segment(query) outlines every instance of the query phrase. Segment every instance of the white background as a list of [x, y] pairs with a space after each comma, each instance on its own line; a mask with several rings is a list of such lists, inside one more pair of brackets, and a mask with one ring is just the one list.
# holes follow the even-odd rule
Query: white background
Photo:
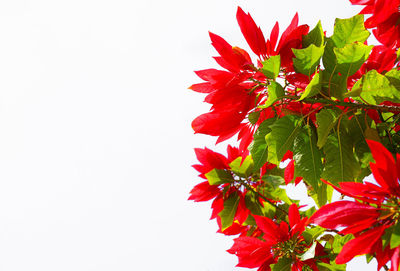
[[[190, 166], [195, 163], [194, 147], [214, 146], [215, 139], [193, 134], [190, 121], [210, 108], [202, 102], [204, 97], [186, 88], [199, 81], [192, 71], [216, 66], [211, 58], [215, 54], [208, 38], [209, 30], [222, 36], [233, 45], [248, 49], [235, 20], [237, 5], [249, 11], [267, 36], [276, 20], [280, 22], [281, 30], [285, 29], [297, 10], [300, 16], [300, 23], [308, 23], [312, 28], [321, 18], [324, 29], [331, 33], [335, 17], [350, 17], [360, 10], [347, 1], [285, 0], [212, 1], [172, 0], [127, 1], [76, 0], [62, 1], [48, 0], [0, 0], [0, 271], [61, 270], [115, 270], [220, 271], [235, 270], [236, 257], [225, 252], [232, 244], [232, 238], [217, 234], [215, 221], [209, 221], [210, 211], [209, 204], [196, 204], [187, 201], [189, 190], [201, 180]], [[375, 266], [354, 265], [347, 270], [375, 270]], [[216, 148], [223, 151], [225, 145]]]

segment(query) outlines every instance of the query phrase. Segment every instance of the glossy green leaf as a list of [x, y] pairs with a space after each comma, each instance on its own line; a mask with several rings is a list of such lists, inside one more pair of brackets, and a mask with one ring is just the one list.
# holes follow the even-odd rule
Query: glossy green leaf
[[361, 82], [354, 86], [350, 95], [357, 100], [359, 95], [361, 101], [364, 101], [370, 104], [379, 104], [385, 101], [400, 102], [400, 85], [396, 85], [396, 76], [399, 74], [396, 72], [388, 72], [388, 75], [384, 76], [385, 75], [380, 74], [375, 70], [371, 70], [362, 77]]
[[322, 60], [324, 67], [325, 71], [330, 74], [334, 72], [336, 68], [337, 62], [336, 56], [334, 52], [334, 50], [336, 47], [332, 39], [331, 38], [327, 38], [324, 52]]
[[392, 249], [396, 247], [400, 246], [400, 223], [398, 223], [394, 226], [393, 231], [390, 240], [390, 248]]
[[[339, 129], [332, 129], [333, 133], [328, 136], [326, 143], [323, 148], [324, 153], [326, 158], [323, 172], [321, 176], [324, 179], [336, 185], [340, 182], [351, 182], [355, 180], [359, 174], [361, 169], [359, 164], [356, 159], [353, 150], [353, 145], [352, 136], [345, 131], [344, 125], [340, 125]], [[344, 118], [342, 118], [341, 122], [344, 123]]]
[[318, 124], [317, 131], [318, 136], [317, 147], [322, 148], [325, 144], [328, 136], [331, 132], [331, 130], [335, 127], [339, 114], [337, 111], [330, 109], [322, 109], [321, 111], [316, 114], [317, 126]]
[[[354, 43], [358, 44], [364, 42], [369, 36], [369, 32], [365, 29], [364, 24], [363, 15], [357, 15], [348, 19], [336, 19], [333, 36], [327, 39], [323, 57], [323, 62], [325, 70], [324, 82], [328, 82], [327, 93], [328, 96], [342, 99], [344, 94], [347, 90], [347, 79], [349, 75], [353, 73], [357, 66], [360, 66], [362, 57], [356, 56], [352, 59], [351, 51], [356, 52], [362, 55], [362, 48], [352, 44]], [[339, 56], [340, 62], [339, 61], [337, 56]]]
[[285, 181], [283, 177], [282, 176], [274, 175], [269, 171], [268, 170], [268, 175], [263, 175], [262, 180], [264, 181], [265, 185], [270, 187], [274, 190], [279, 188], [279, 186], [284, 185], [285, 185]]
[[343, 247], [346, 243], [352, 239], [353, 239], [353, 235], [349, 234], [344, 236], [339, 235], [335, 235], [334, 238], [333, 242], [331, 246], [332, 249], [335, 254], [339, 254], [341, 251]]
[[306, 98], [315, 96], [316, 95], [320, 93], [321, 89], [320, 78], [320, 74], [318, 73], [316, 73], [310, 82], [307, 86], [305, 90], [301, 96], [299, 100], [300, 101]]
[[271, 269], [271, 271], [289, 271], [291, 270], [292, 260], [289, 258], [287, 258], [281, 257], [276, 264], [274, 264], [270, 265]]
[[[311, 185], [315, 192], [320, 195], [318, 198], [318, 206], [321, 206], [326, 203], [327, 199], [326, 192], [326, 188], [324, 191], [321, 186], [324, 184], [320, 180], [321, 175], [323, 167], [322, 164], [322, 152], [317, 146], [317, 138], [316, 134], [312, 128], [308, 124], [300, 129], [300, 131], [294, 142], [293, 154], [293, 158], [295, 161], [295, 175], [303, 177], [304, 181], [310, 185]], [[325, 192], [325, 195], [321, 194]]]
[[341, 48], [348, 44], [355, 42], [360, 42], [362, 43], [366, 41], [370, 34], [365, 28], [364, 23], [364, 16], [361, 14], [359, 14], [347, 19], [335, 19], [334, 33], [332, 37], [331, 37], [336, 47]]
[[293, 58], [293, 62], [295, 70], [300, 73], [310, 76], [315, 72], [316, 68], [320, 63], [320, 60], [322, 56], [324, 51], [324, 46], [318, 47], [313, 44], [310, 45], [310, 46], [304, 49], [292, 49], [293, 52], [295, 56], [295, 58]]
[[265, 137], [271, 130], [270, 125], [276, 120], [272, 119], [268, 119], [263, 122], [260, 125], [256, 132], [255, 131], [253, 142], [249, 145], [249, 150], [252, 156], [254, 163], [254, 170], [258, 170], [259, 169], [267, 162], [268, 154], [268, 147], [266, 142]]
[[240, 199], [240, 198], [237, 193], [233, 193], [225, 200], [224, 201], [224, 209], [218, 214], [221, 219], [221, 227], [222, 231], [229, 227], [233, 224], [234, 219]]
[[[373, 162], [370, 150], [368, 144], [366, 143], [366, 139], [370, 139], [374, 130], [366, 125], [371, 125], [372, 120], [363, 112], [359, 112], [361, 113], [354, 114], [352, 118], [350, 119], [348, 124], [349, 132], [352, 135], [354, 152], [355, 152], [356, 156], [361, 164], [362, 168], [369, 168], [370, 162]], [[369, 170], [362, 172], [369, 175]], [[360, 180], [367, 176], [360, 176]]]
[[321, 234], [325, 232], [325, 229], [321, 227], [317, 226], [316, 227], [308, 228], [304, 231], [302, 235], [307, 243], [309, 244], [318, 238]]
[[255, 124], [256, 124], [258, 120], [260, 115], [260, 111], [254, 111], [256, 112], [252, 112], [248, 115], [248, 119], [250, 123], [254, 125]]
[[246, 209], [247, 207], [249, 211], [250, 209], [251, 214], [256, 215], [263, 215], [262, 208], [261, 210], [261, 205], [257, 200], [253, 193], [246, 193], [245, 198]]
[[343, 100], [344, 96], [347, 91], [347, 83], [348, 77], [345, 75], [340, 74], [336, 72], [334, 72], [330, 73], [325, 70], [324, 70], [319, 73], [322, 74], [322, 80], [320, 80], [320, 81], [322, 88], [321, 92], [325, 94], [326, 96], [330, 97], [334, 97], [338, 99]]
[[318, 270], [323, 271], [346, 271], [346, 264], [337, 265], [333, 260], [330, 264], [329, 264], [322, 262], [317, 262], [317, 264]]
[[336, 56], [337, 64], [338, 64], [335, 71], [338, 72], [347, 77], [352, 75], [359, 70], [363, 63], [366, 61], [373, 46], [368, 46], [362, 43], [356, 42], [357, 43], [347, 44], [342, 48], [334, 48], [334, 53]]
[[269, 107], [275, 103], [277, 101], [282, 98], [285, 94], [283, 87], [282, 87], [279, 83], [272, 81], [268, 87], [268, 98], [265, 104], [266, 105], [260, 106], [260, 108], [264, 108]]
[[302, 122], [301, 118], [297, 116], [293, 115], [289, 115], [281, 118], [276, 121], [271, 126], [271, 133], [266, 135], [266, 140], [268, 147], [268, 161], [274, 164], [278, 165], [286, 152], [292, 149], [294, 140], [299, 132]]
[[271, 79], [275, 79], [279, 74], [280, 68], [280, 56], [278, 55], [274, 56], [272, 56], [266, 60], [262, 62], [263, 66], [261, 69], [261, 72], [267, 77]]
[[251, 156], [247, 156], [243, 162], [242, 164], [242, 157], [239, 157], [237, 158], [228, 165], [230, 166], [232, 171], [237, 175], [241, 177], [247, 178], [248, 177], [253, 173], [254, 168], [254, 164], [253, 160]]
[[313, 30], [311, 30], [308, 34], [304, 36], [302, 42], [303, 48], [306, 48], [312, 44], [313, 44], [318, 47], [322, 47], [320, 46], [324, 45], [324, 33], [322, 27], [321, 22], [320, 20], [316, 26], [315, 26]]
[[219, 169], [214, 169], [209, 172], [205, 174], [205, 176], [207, 179], [210, 185], [219, 185], [221, 184], [233, 182], [234, 180], [232, 176], [227, 170]]

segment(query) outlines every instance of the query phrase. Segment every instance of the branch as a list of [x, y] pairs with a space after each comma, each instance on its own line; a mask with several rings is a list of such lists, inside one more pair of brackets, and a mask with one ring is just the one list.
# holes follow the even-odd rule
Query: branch
[[[318, 99], [307, 98], [302, 100], [303, 102], [310, 103], [315, 103], [328, 104], [338, 106], [342, 106], [352, 108], [368, 109], [372, 109], [377, 110], [383, 112], [400, 112], [400, 106], [375, 105], [371, 105], [359, 103], [352, 103], [348, 102], [336, 101], [325, 99]], [[290, 95], [286, 95], [281, 98], [285, 99], [298, 100], [300, 96]]]

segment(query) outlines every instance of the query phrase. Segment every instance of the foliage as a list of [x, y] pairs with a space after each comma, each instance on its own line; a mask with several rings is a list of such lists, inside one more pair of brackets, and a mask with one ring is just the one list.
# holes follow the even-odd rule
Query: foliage
[[[376, 257], [379, 269], [399, 270], [400, 254], [400, 79], [399, 61], [400, 33], [399, 0], [351, 0], [352, 4], [365, 6], [361, 13], [347, 19], [336, 19], [332, 36], [327, 37], [319, 21], [311, 31], [308, 25], [299, 25], [297, 13], [283, 33], [279, 36], [279, 24], [275, 24], [267, 39], [251, 17], [239, 7], [236, 16], [241, 32], [257, 59], [254, 63], [250, 54], [241, 48], [232, 46], [220, 36], [210, 33], [211, 42], [219, 55], [215, 59], [222, 69], [208, 69], [195, 72], [204, 82], [192, 85], [190, 89], [207, 95], [204, 101], [212, 105], [210, 111], [197, 117], [191, 124], [195, 132], [217, 137], [217, 144], [237, 135], [238, 147], [228, 146], [226, 156], [205, 148], [195, 150], [199, 164], [193, 166], [204, 180], [192, 189], [189, 199], [197, 202], [212, 200], [212, 219], [216, 219], [221, 234], [237, 236], [228, 252], [238, 257], [238, 266], [262, 270], [346, 270], [346, 263], [359, 255], [365, 255], [368, 261]], [[286, 189], [290, 182], [306, 184], [308, 192], [304, 197], [312, 197], [316, 206], [299, 206], [299, 202], [288, 197]], [[381, 44], [368, 46], [369, 28]], [[341, 194], [340, 199], [332, 202], [332, 192]], [[372, 172], [374, 181], [364, 180]]]

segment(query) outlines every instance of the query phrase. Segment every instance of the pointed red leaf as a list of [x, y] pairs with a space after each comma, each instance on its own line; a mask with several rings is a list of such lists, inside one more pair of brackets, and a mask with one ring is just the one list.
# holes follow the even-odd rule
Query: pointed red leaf
[[255, 23], [253, 19], [250, 15], [245, 13], [240, 7], [238, 7], [236, 17], [242, 33], [245, 38], [251, 49], [256, 55], [261, 56], [265, 56], [267, 52], [265, 39], [263, 34], [261, 30]]
[[383, 234], [386, 226], [381, 226], [376, 228], [375, 228], [366, 232], [359, 236], [347, 242], [343, 247], [341, 251], [337, 257], [335, 261], [338, 264], [345, 264], [356, 256], [361, 255], [367, 254], [371, 253], [371, 250], [377, 241], [381, 243], [381, 237]]
[[338, 201], [323, 206], [310, 218], [310, 222], [329, 229], [333, 229], [344, 226], [349, 226], [356, 222], [367, 221], [372, 218], [378, 218], [380, 214], [377, 209], [368, 205], [350, 201]]

